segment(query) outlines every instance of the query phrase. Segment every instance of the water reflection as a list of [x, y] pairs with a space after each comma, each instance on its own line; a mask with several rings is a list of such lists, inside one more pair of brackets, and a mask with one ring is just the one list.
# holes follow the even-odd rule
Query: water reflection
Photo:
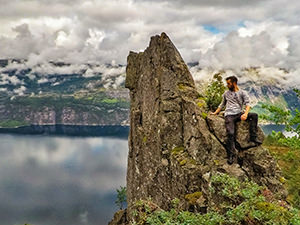
[[116, 197], [116, 188], [126, 185], [126, 175], [128, 144], [127, 140], [122, 139], [97, 137], [93, 138], [40, 136], [12, 135], [0, 135], [1, 140], [0, 145], [0, 213], [1, 225], [21, 224], [28, 223], [35, 225], [63, 225], [86, 224], [93, 225], [107, 224], [117, 209], [114, 202]]

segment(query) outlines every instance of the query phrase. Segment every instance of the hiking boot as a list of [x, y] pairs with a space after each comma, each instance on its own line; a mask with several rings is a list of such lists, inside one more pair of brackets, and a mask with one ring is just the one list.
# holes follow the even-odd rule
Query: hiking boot
[[257, 146], [262, 144], [262, 140], [261, 142], [257, 137], [250, 137], [250, 142], [252, 142], [256, 144]]

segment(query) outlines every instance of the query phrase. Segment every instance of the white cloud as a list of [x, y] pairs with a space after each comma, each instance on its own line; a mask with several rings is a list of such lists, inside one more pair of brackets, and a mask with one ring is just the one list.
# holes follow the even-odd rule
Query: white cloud
[[16, 76], [11, 76], [8, 78], [10, 82], [14, 85], [16, 85], [22, 83], [21, 79], [20, 81]]
[[[202, 67], [225, 68], [240, 68], [252, 66], [283, 67], [295, 70], [300, 67], [300, 48], [299, 44], [300, 30], [299, 15], [300, 1], [291, 0], [288, 4], [282, 0], [262, 0], [245, 1], [231, 0], [227, 1], [215, 0], [210, 1], [198, 0], [187, 1], [179, 0], [169, 1], [147, 0], [114, 0], [106, 1], [102, 0], [72, 1], [65, 0], [61, 1], [30, 0], [26, 1], [2, 1], [5, 6], [0, 9], [0, 50], [0, 58], [25, 58], [29, 60], [26, 65], [32, 67], [37, 64], [43, 64], [48, 61], [62, 61], [80, 65], [86, 63], [100, 64], [114, 62], [126, 65], [126, 58], [130, 50], [137, 51], [143, 51], [147, 46], [151, 36], [165, 31], [179, 50], [186, 62], [199, 61]], [[52, 68], [48, 64], [46, 68], [36, 68], [36, 70], [42, 70], [50, 72], [68, 70], [73, 72], [79, 70], [79, 66], [73, 67]], [[91, 76], [92, 72], [84, 75]]]
[[89, 68], [90, 69], [87, 69], [83, 75], [83, 77], [87, 78], [95, 76], [95, 71]]
[[300, 86], [300, 69], [294, 70], [289, 70], [289, 71], [282, 69], [274, 67], [263, 67], [265, 66], [254, 68], [239, 68], [223, 70], [220, 70], [212, 68], [205, 68], [201, 69], [198, 65], [190, 68], [190, 71], [195, 81], [198, 85], [202, 86], [209, 82], [213, 77], [213, 75], [219, 73], [222, 77], [225, 85], [225, 78], [229, 76], [235, 75], [238, 79], [238, 83], [242, 85], [242, 86], [248, 83], [254, 84], [258, 86], [262, 86], [266, 85], [271, 86], [282, 88], [296, 88]]
[[26, 63], [26, 65], [33, 70], [30, 72], [32, 73], [37, 73], [41, 75], [48, 75], [55, 74], [59, 75], [60, 74], [67, 75], [76, 74], [80, 74], [89, 68], [87, 67], [89, 66], [82, 64], [80, 65], [76, 64], [68, 65], [68, 64], [60, 66], [57, 66], [51, 63], [45, 63], [31, 67], [32, 66], [31, 62]]
[[125, 82], [125, 76], [121, 75], [122, 76], [117, 77], [113, 85], [111, 86], [115, 89], [116, 89], [121, 86], [121, 84]]
[[49, 82], [49, 80], [48, 79], [43, 77], [43, 78], [40, 79], [36, 82], [39, 84], [41, 84]]
[[295, 45], [295, 41], [299, 36], [300, 30], [298, 25], [290, 25], [286, 23], [269, 20], [261, 23], [246, 21], [245, 26], [235, 31], [230, 33], [221, 41], [215, 44], [213, 48], [209, 50], [206, 54], [202, 54], [199, 62], [201, 66], [208, 66], [216, 68], [222, 68], [229, 69], [261, 66], [274, 67], [281, 67], [289, 69], [296, 68], [299, 66], [299, 61], [295, 60], [295, 55], [300, 56], [300, 51], [292, 50], [290, 46]]
[[24, 95], [25, 90], [26, 92], [26, 87], [24, 86], [22, 86], [16, 89], [14, 89], [14, 93], [15, 93], [21, 96]]
[[290, 71], [288, 80], [288, 84], [290, 87], [297, 88], [299, 89], [300, 83], [300, 70], [298, 67], [298, 69]]
[[8, 80], [3, 80], [5, 81], [0, 81], [0, 85], [2, 85], [9, 84]]
[[102, 86], [107, 89], [108, 89], [112, 86], [113, 82], [111, 79], [106, 79], [105, 82], [106, 83]]
[[15, 85], [24, 83], [23, 82], [22, 80], [21, 82], [20, 78], [19, 80], [17, 76], [13, 75], [14, 76], [10, 76], [7, 74], [1, 74], [0, 77], [1, 78], [0, 85], [10, 84]]

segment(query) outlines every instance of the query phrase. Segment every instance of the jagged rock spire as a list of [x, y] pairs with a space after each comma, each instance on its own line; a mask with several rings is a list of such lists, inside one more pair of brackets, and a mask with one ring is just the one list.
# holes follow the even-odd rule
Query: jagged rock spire
[[[150, 46], [143, 52], [137, 53], [131, 52], [127, 58], [126, 79], [125, 85], [130, 91], [131, 106], [130, 117], [129, 149], [127, 175], [127, 200], [128, 204], [127, 215], [127, 222], [131, 219], [134, 203], [138, 200], [150, 197], [159, 207], [166, 210], [170, 208], [172, 199], [179, 198], [183, 203], [181, 208], [195, 212], [204, 211], [215, 201], [208, 192], [209, 181], [212, 174], [218, 171], [242, 178], [247, 177], [267, 186], [271, 190], [285, 192], [278, 179], [279, 172], [275, 162], [266, 149], [260, 147], [252, 147], [246, 144], [243, 134], [239, 139], [244, 158], [240, 163], [229, 166], [226, 161], [226, 151], [224, 147], [224, 137], [220, 132], [224, 126], [224, 119], [220, 116], [207, 116], [204, 109], [204, 102], [199, 97], [191, 75], [179, 52], [166, 34], [162, 34], [151, 37]], [[201, 193], [195, 204], [191, 204], [187, 196], [194, 193]], [[240, 133], [247, 128], [246, 122], [241, 122]], [[260, 130], [261, 138], [263, 134]]]

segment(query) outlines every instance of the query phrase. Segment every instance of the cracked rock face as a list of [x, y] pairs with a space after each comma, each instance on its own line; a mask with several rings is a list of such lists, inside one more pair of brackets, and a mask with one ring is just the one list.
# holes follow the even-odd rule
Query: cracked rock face
[[[211, 175], [217, 172], [222, 172], [242, 179], [247, 177], [252, 180], [265, 185], [272, 191], [286, 193], [279, 180], [280, 172], [276, 165], [276, 163], [267, 150], [260, 146], [256, 147], [249, 146], [247, 139], [248, 125], [244, 123], [239, 124], [237, 140], [243, 150], [240, 154], [242, 158], [240, 164], [227, 165], [225, 145], [226, 134], [224, 118], [217, 116], [206, 116], [203, 106], [203, 101], [199, 97], [192, 77], [180, 54], [167, 35], [163, 34], [151, 37], [150, 46], [143, 52], [137, 53], [131, 52], [127, 58], [126, 79], [125, 85], [130, 91], [131, 106], [130, 119], [129, 149], [127, 175], [127, 221], [130, 221], [134, 205], [137, 200], [150, 197], [159, 207], [166, 210], [170, 209], [172, 199], [178, 198], [182, 201], [182, 209], [197, 212], [204, 211], [212, 205], [214, 200], [208, 192], [208, 188]], [[194, 204], [190, 203], [187, 196], [194, 193], [201, 193], [201, 199]], [[263, 139], [263, 133], [259, 128], [259, 138]]]

